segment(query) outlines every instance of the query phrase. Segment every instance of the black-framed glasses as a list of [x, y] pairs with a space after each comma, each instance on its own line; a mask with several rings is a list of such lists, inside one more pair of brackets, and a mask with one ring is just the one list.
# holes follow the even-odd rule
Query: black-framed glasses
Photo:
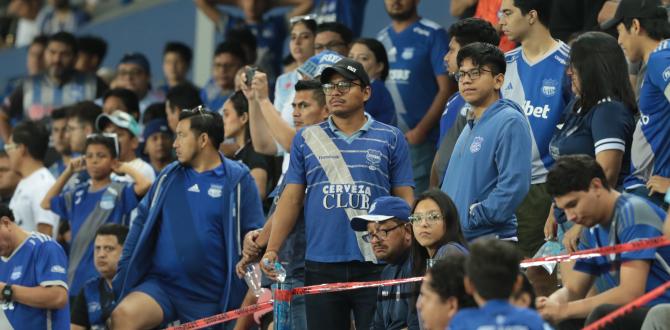
[[329, 83], [327, 83], [322, 85], [323, 92], [327, 95], [332, 95], [333, 92], [336, 88], [340, 93], [344, 94], [348, 93], [352, 86], [355, 85], [361, 87], [363, 86], [361, 84], [355, 83], [352, 81], [341, 81], [335, 84]]
[[343, 47], [347, 45], [346, 43], [338, 41], [332, 41], [326, 44], [315, 44], [314, 47], [315, 52], [318, 53], [322, 51], [327, 49], [328, 50], [335, 51], [335, 49], [339, 47]]
[[442, 220], [442, 216], [440, 212], [436, 211], [429, 211], [431, 212], [423, 213], [415, 213], [411, 215], [410, 214], [409, 221], [413, 224], [411, 225], [416, 226], [420, 225], [424, 220], [428, 225], [432, 225], [436, 223], [441, 220]]
[[98, 138], [98, 137], [110, 139], [112, 140], [115, 148], [116, 156], [120, 156], [120, 150], [118, 136], [116, 133], [108, 133], [104, 132], [102, 133], [96, 133], [90, 134], [86, 136], [86, 140], [93, 138]]
[[377, 240], [382, 241], [387, 239], [390, 232], [398, 228], [403, 227], [407, 224], [401, 223], [403, 224], [399, 224], [394, 227], [387, 229], [381, 229], [374, 233], [368, 233], [362, 236], [362, 238], [365, 242], [370, 243], [371, 243], [373, 238], [377, 238]]
[[463, 77], [467, 76], [471, 81], [475, 81], [481, 77], [482, 72], [485, 72], [494, 73], [490, 70], [489, 70], [479, 67], [481, 68], [477, 68], [467, 71], [459, 71], [454, 74], [454, 78], [458, 81], [460, 82]]

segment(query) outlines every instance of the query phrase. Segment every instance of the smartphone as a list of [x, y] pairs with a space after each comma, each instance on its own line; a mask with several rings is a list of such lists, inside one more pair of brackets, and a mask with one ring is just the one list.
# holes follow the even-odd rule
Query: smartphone
[[252, 87], [251, 86], [256, 70], [256, 68], [251, 66], [246, 69], [246, 80], [245, 82], [248, 87]]

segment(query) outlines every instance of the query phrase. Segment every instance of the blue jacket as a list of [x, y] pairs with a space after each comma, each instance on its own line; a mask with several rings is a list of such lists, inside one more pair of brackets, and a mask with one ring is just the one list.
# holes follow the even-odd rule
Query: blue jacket
[[531, 139], [530, 127], [522, 108], [512, 101], [501, 99], [492, 104], [477, 121], [469, 120], [456, 143], [445, 174], [441, 189], [453, 199], [457, 208], [465, 238], [470, 241], [478, 237], [489, 235], [496, 235], [500, 238], [508, 238], [517, 236], [517, 222], [515, 211], [527, 194], [531, 183]]
[[[414, 284], [412, 283], [382, 287], [378, 289], [377, 305], [371, 330], [399, 330], [403, 329], [418, 330], [419, 326], [418, 316], [415, 308], [411, 307]], [[408, 251], [402, 258], [399, 264], [387, 264], [384, 269], [381, 275], [381, 280], [402, 279], [412, 277], [412, 262]]]
[[[221, 184], [223, 188], [222, 196], [229, 196], [222, 199], [224, 203], [221, 208], [229, 213], [222, 218], [226, 251], [226, 273], [221, 275], [227, 279], [220, 301], [220, 310], [225, 311], [239, 307], [247, 289], [246, 283], [235, 275], [235, 266], [241, 257], [243, 236], [248, 232], [261, 227], [264, 221], [262, 207], [257, 189], [248, 169], [245, 165], [222, 157], [225, 173], [225, 179]], [[132, 225], [124, 246], [117, 273], [113, 282], [113, 286], [118, 302], [122, 299], [143, 281], [150, 270], [154, 244], [158, 232], [160, 228], [159, 216], [169, 187], [174, 180], [176, 172], [184, 167], [177, 162], [173, 162], [163, 170], [137, 208], [138, 214]]]

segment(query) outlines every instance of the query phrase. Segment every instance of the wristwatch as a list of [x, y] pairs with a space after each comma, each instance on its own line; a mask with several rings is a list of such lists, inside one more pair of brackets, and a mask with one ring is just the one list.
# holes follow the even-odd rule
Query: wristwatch
[[13, 292], [11, 284], [6, 284], [1, 293], [2, 295], [3, 300], [7, 302], [12, 301]]

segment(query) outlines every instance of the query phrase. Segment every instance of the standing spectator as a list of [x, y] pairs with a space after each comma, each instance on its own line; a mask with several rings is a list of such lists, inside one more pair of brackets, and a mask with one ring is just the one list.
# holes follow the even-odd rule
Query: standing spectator
[[0, 205], [9, 206], [10, 201], [21, 178], [11, 167], [10, 160], [6, 151], [2, 150], [0, 153]]
[[[412, 259], [408, 256], [412, 239], [412, 230], [409, 224], [410, 208], [406, 201], [398, 197], [390, 196], [378, 197], [371, 206], [368, 214], [354, 217], [350, 223], [353, 230], [366, 232], [362, 238], [371, 245], [376, 258], [387, 263], [381, 275], [381, 280], [403, 279], [411, 276]], [[411, 305], [412, 284], [405, 284], [388, 287], [383, 287], [378, 290], [378, 295], [376, 311], [370, 329], [383, 330], [419, 329], [418, 319]]]
[[317, 30], [314, 42], [315, 55], [327, 50], [333, 51], [343, 56], [347, 56], [349, 52], [349, 48], [353, 39], [353, 33], [348, 27], [340, 23], [334, 22], [330, 22], [326, 23], [322, 23], [317, 26]]
[[36, 20], [38, 29], [41, 34], [50, 35], [60, 32], [76, 33], [84, 24], [88, 22], [90, 18], [86, 12], [70, 5], [70, 0], [47, 0], [48, 5], [42, 8], [39, 13]]
[[313, 0], [314, 3], [312, 12], [316, 15], [317, 22], [320, 24], [330, 22], [337, 22], [349, 27], [350, 27], [353, 32], [353, 37], [357, 37], [361, 36], [366, 7], [368, 0]]
[[477, 42], [460, 49], [457, 58], [459, 70], [455, 77], [459, 83], [459, 89], [464, 98], [472, 107], [468, 115], [468, 124], [462, 132], [454, 148], [457, 152], [452, 155], [442, 185], [442, 190], [452, 197], [457, 208], [465, 238], [470, 241], [482, 236], [493, 235], [499, 239], [517, 241], [517, 219], [514, 212], [528, 192], [531, 175], [531, 139], [529, 125], [520, 106], [512, 101], [500, 98], [500, 93], [505, 77], [505, 57], [498, 48], [489, 44]]
[[[406, 143], [398, 129], [375, 121], [364, 112], [364, 103], [370, 96], [369, 78], [361, 64], [344, 57], [332, 67], [324, 69], [320, 77], [331, 114], [327, 122], [305, 128], [298, 132], [291, 146], [291, 164], [284, 180], [286, 184], [274, 216], [271, 236], [264, 256], [263, 269], [274, 277], [276, 273], [266, 265], [275, 265], [278, 250], [294, 226], [299, 212], [304, 206], [306, 230], [305, 285], [337, 282], [378, 280], [382, 270], [368, 244], [363, 241], [360, 233], [356, 234], [349, 225], [349, 220], [355, 216], [367, 213], [371, 201], [382, 196], [394, 195], [411, 202], [413, 197], [411, 172]], [[306, 303], [308, 328], [344, 329], [350, 327], [352, 311], [354, 316], [356, 327], [360, 329], [369, 328], [372, 321], [376, 298], [375, 290], [366, 289], [357, 291], [306, 296]], [[352, 151], [367, 150], [364, 154]]]
[[28, 121], [24, 121], [16, 126], [5, 147], [10, 160], [10, 168], [19, 174], [22, 178], [18, 184], [9, 205], [12, 210], [16, 220], [16, 224], [27, 231], [37, 231], [51, 237], [55, 237], [58, 227], [58, 219], [55, 214], [42, 209], [39, 205], [48, 190], [55, 181], [50, 172], [44, 167], [43, 160], [48, 147], [49, 133], [43, 124]]
[[370, 77], [372, 93], [371, 97], [365, 105], [366, 111], [376, 120], [389, 125], [397, 126], [397, 119], [394, 105], [390, 93], [384, 84], [388, 76], [389, 70], [389, 63], [385, 48], [377, 39], [363, 38], [355, 41], [352, 45], [348, 56], [353, 59], [361, 63]]
[[36, 36], [29, 45], [26, 57], [26, 68], [28, 75], [26, 76], [21, 76], [10, 78], [2, 91], [0, 91], [0, 100], [4, 100], [7, 96], [11, 95], [16, 88], [22, 84], [22, 81], [28, 77], [42, 73], [45, 69], [44, 51], [47, 45], [48, 39], [46, 36]]
[[16, 223], [12, 211], [4, 205], [0, 205], [0, 239], [3, 243], [0, 247], [0, 287], [2, 287], [3, 313], [3, 327], [10, 329], [47, 329], [64, 330], [69, 329], [68, 287], [66, 283], [65, 270], [67, 266], [67, 259], [63, 250], [58, 244], [49, 237], [39, 233], [31, 233], [23, 229]]
[[92, 74], [96, 74], [103, 62], [107, 53], [108, 46], [106, 41], [100, 37], [89, 35], [77, 37], [78, 49], [77, 57], [75, 67], [78, 71]]
[[192, 62], [192, 49], [184, 43], [173, 41], [166, 44], [163, 51], [163, 62], [162, 66], [165, 79], [165, 84], [157, 88], [165, 95], [167, 95], [170, 89], [180, 84], [185, 83], [191, 84], [187, 77], [188, 73], [190, 70]]
[[140, 104], [137, 95], [131, 90], [124, 88], [114, 88], [106, 92], [103, 97], [102, 111], [106, 114], [111, 114], [115, 111], [120, 110], [129, 114], [137, 121], [139, 121], [140, 113]]
[[[542, 0], [502, 0], [502, 16], [500, 21], [504, 34], [512, 40], [522, 45], [506, 54], [507, 70], [501, 92], [504, 98], [519, 104], [525, 113], [531, 129], [532, 161], [530, 190], [525, 194], [521, 204], [517, 204], [516, 215], [518, 227], [518, 243], [524, 257], [532, 257], [545, 242], [544, 227], [551, 204], [551, 199], [547, 193], [546, 178], [548, 169], [553, 162], [549, 149], [549, 143], [556, 127], [562, 119], [565, 108], [572, 98], [570, 80], [566, 73], [570, 48], [566, 44], [553, 38], [548, 27], [549, 23], [552, 1]], [[544, 288], [555, 288], [549, 276], [539, 276], [530, 278], [536, 289], [543, 292]]]
[[165, 107], [165, 111], [168, 122], [168, 126], [174, 135], [175, 134], [179, 116], [182, 110], [189, 110], [203, 104], [201, 99], [199, 90], [195, 87], [189, 84], [180, 84], [170, 89], [166, 97]]
[[171, 147], [174, 139], [174, 136], [168, 125], [168, 123], [166, 119], [159, 118], [148, 121], [145, 125], [143, 132], [144, 148], [143, 152], [147, 155], [149, 162], [157, 176], [162, 170], [174, 160], [174, 158]]
[[417, 194], [428, 188], [431, 165], [435, 154], [438, 135], [437, 124], [449, 96], [449, 82], [446, 70], [443, 64], [443, 56], [447, 53], [449, 41], [445, 30], [436, 23], [419, 17], [417, 12], [418, 0], [385, 0], [386, 9], [391, 19], [391, 24], [379, 33], [378, 38], [385, 46], [390, 62], [390, 75], [385, 84], [392, 95], [398, 117], [398, 124], [410, 145], [410, 154]]
[[117, 66], [117, 75], [113, 84], [115, 88], [121, 87], [133, 91], [137, 96], [139, 100], [140, 113], [143, 114], [145, 109], [151, 104], [164, 101], [165, 96], [158, 91], [151, 90], [151, 74], [150, 65], [145, 55], [138, 53], [130, 53], [124, 55]]
[[34, 38], [39, 35], [39, 31], [37, 23], [37, 17], [43, 4], [41, 0], [11, 0], [7, 8], [7, 13], [12, 15], [18, 17], [17, 26], [14, 35], [14, 46], [17, 48], [30, 45]]
[[200, 95], [202, 102], [207, 108], [210, 111], [218, 112], [230, 95], [234, 92], [235, 82], [235, 74], [243, 67], [245, 60], [245, 55], [243, 49], [238, 45], [228, 41], [218, 45], [215, 51], [213, 60], [212, 77], [201, 90]]
[[105, 328], [107, 320], [111, 314], [114, 304], [114, 298], [112, 290], [112, 279], [116, 275], [118, 263], [128, 232], [128, 227], [117, 224], [106, 224], [99, 228], [96, 232], [94, 244], [94, 262], [96, 271], [100, 276], [88, 281], [78, 294], [72, 305], [71, 316], [71, 330], [84, 330], [96, 327]]
[[235, 266], [239, 259], [243, 236], [262, 225], [263, 219], [262, 207], [255, 184], [245, 166], [222, 157], [218, 150], [223, 138], [223, 121], [218, 113], [197, 109], [181, 111], [174, 145], [179, 162], [175, 162], [163, 170], [159, 184], [155, 185], [139, 205], [139, 212], [126, 242], [113, 287], [118, 303], [112, 314], [113, 329], [152, 328], [177, 320], [187, 322], [238, 307], [247, 290], [246, 284], [235, 275]]
[[65, 32], [53, 34], [49, 39], [45, 53], [46, 73], [36, 75], [24, 80], [5, 101], [0, 110], [0, 136], [6, 142], [11, 132], [10, 119], [40, 120], [48, 118], [53, 108], [70, 105], [83, 100], [92, 100], [102, 95], [106, 90], [106, 85], [94, 75], [79, 73], [74, 70], [75, 57], [77, 53], [77, 46], [75, 36]]
[[61, 174], [69, 163], [72, 156], [69, 139], [68, 140], [67, 130], [68, 114], [67, 112], [69, 108], [59, 108], [52, 112], [51, 138], [54, 150], [58, 153], [58, 158], [48, 169], [55, 178]]

